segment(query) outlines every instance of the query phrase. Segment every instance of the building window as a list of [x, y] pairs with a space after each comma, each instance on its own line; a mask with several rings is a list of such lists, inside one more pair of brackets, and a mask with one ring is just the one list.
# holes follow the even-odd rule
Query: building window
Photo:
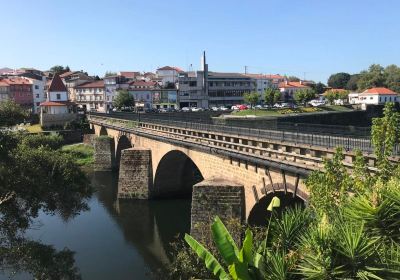
[[35, 89], [39, 89], [39, 86], [37, 85], [35, 85]]
[[36, 94], [36, 98], [39, 98], [39, 94]]
[[57, 101], [58, 100], [62, 99], [61, 98], [61, 95], [60, 94], [56, 94]]

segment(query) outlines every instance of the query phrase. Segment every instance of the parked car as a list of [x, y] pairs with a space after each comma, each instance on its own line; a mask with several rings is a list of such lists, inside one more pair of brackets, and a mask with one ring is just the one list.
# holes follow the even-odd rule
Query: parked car
[[248, 108], [248, 106], [246, 105], [239, 105], [239, 110], [247, 110]]
[[180, 110], [182, 110], [182, 112], [190, 112], [191, 110], [192, 109], [188, 107], [184, 107]]
[[282, 105], [278, 103], [276, 103], [272, 106], [275, 108], [282, 108]]
[[220, 112], [221, 111], [226, 111], [230, 109], [226, 108], [228, 107], [223, 106], [219, 107]]
[[307, 103], [314, 107], [324, 106], [325, 105], [325, 101], [319, 100], [312, 100]]
[[215, 106], [214, 106], [210, 109], [213, 111], [219, 111], [219, 108]]
[[255, 109], [262, 109], [262, 105], [257, 105], [256, 104]]
[[239, 110], [239, 106], [241, 105], [233, 105], [235, 106], [231, 106], [231, 110]]
[[193, 107], [191, 109], [192, 112], [198, 112], [203, 110], [201, 108]]

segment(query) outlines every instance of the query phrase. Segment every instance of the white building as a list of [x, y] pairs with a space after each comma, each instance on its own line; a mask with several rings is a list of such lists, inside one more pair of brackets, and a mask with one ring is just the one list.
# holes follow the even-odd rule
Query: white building
[[365, 90], [363, 93], [359, 94], [358, 99], [359, 99], [359, 103], [365, 105], [363, 106], [370, 105], [382, 105], [388, 102], [396, 102], [400, 101], [398, 94], [391, 90], [383, 87], [376, 87], [378, 88], [373, 88]]
[[46, 81], [46, 77], [42, 75], [41, 79], [42, 78], [41, 80], [32, 78], [28, 78], [32, 84], [33, 101], [34, 105], [34, 112], [36, 113], [40, 113], [40, 104], [46, 101], [46, 95], [45, 91]]
[[57, 73], [51, 81], [48, 89], [46, 95], [46, 101], [40, 104], [41, 109], [41, 113], [40, 118], [41, 125], [45, 127], [55, 125], [63, 125], [73, 120], [77, 117], [75, 110], [75, 104], [68, 101], [68, 91], [66, 87]]
[[296, 91], [303, 89], [310, 89], [310, 87], [305, 85], [304, 85], [302, 81], [296, 82], [291, 82], [286, 80], [285, 82], [281, 82], [278, 87], [280, 92], [281, 92], [281, 99], [286, 102], [288, 101], [292, 101], [294, 99], [294, 95]]
[[165, 66], [164, 67], [158, 68], [156, 72], [157, 76], [162, 79], [162, 85], [165, 86], [171, 83], [175, 84], [178, 80], [179, 73], [183, 72], [183, 70], [177, 67]]
[[102, 112], [106, 112], [107, 108], [105, 102], [105, 86], [103, 80], [98, 80], [100, 81], [89, 82], [75, 87], [76, 101], [79, 107], [84, 109], [86, 111], [92, 110]]

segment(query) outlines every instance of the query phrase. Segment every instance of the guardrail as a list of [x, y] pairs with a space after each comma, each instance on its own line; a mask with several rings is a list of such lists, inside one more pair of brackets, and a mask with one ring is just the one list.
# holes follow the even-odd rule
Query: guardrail
[[[279, 141], [291, 142], [296, 144], [300, 144], [324, 147], [329, 148], [343, 147], [347, 151], [355, 150], [358, 149], [364, 152], [372, 154], [374, 149], [370, 139], [324, 135], [275, 130], [257, 129], [222, 125], [218, 125], [196, 121], [195, 117], [189, 121], [178, 121], [173, 118], [168, 118], [167, 114], [165, 114], [165, 118], [150, 116], [144, 116], [147, 114], [140, 114], [122, 115], [119, 117], [112, 114], [110, 115], [102, 113], [90, 113], [90, 115], [108, 118], [107, 117], [120, 119], [137, 121], [140, 123], [159, 124], [167, 126], [183, 128], [187, 129], [217, 133], [221, 133], [239, 136], [261, 138]], [[400, 146], [397, 144], [394, 149], [393, 153], [394, 157], [400, 155]]]

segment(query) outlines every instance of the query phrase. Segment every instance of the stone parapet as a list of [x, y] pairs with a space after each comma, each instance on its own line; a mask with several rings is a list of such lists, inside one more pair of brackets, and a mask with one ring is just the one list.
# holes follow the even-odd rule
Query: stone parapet
[[237, 225], [243, 223], [245, 217], [244, 186], [221, 178], [210, 178], [199, 183], [193, 186], [191, 217], [191, 235], [198, 240], [202, 240], [206, 239], [210, 232], [210, 228], [215, 216], [218, 216], [225, 224], [235, 237], [234, 229], [230, 228], [230, 224], [236, 224]]
[[118, 198], [124, 198], [149, 199], [149, 191], [151, 188], [153, 183], [152, 158], [151, 149], [143, 148], [130, 148], [122, 150], [120, 162], [118, 189]]

